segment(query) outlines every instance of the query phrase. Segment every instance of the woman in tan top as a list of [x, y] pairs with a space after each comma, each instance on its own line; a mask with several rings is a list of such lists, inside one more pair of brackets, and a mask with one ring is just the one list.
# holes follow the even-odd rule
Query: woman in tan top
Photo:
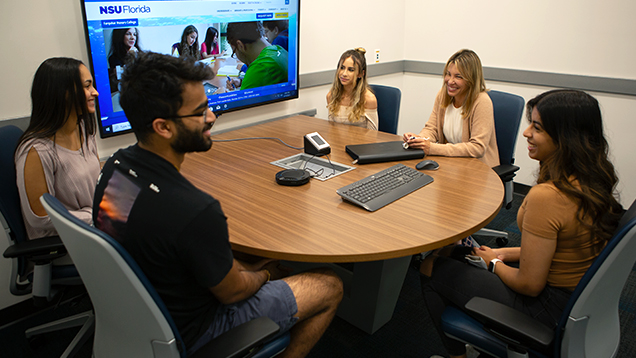
[[[429, 256], [421, 266], [424, 297], [430, 314], [451, 357], [465, 357], [465, 344], [445, 337], [440, 328], [441, 315], [446, 305], [453, 304], [461, 308], [474, 296], [489, 298], [519, 310], [537, 319], [549, 327], [555, 328], [571, 293], [613, 233], [623, 212], [621, 205], [617, 202], [614, 191], [618, 180], [613, 166], [608, 159], [608, 145], [604, 136], [600, 110], [597, 100], [583, 92], [572, 90], [555, 90], [541, 94], [528, 102], [527, 111], [530, 124], [523, 134], [527, 139], [529, 156], [540, 162], [538, 184], [530, 190], [518, 212], [517, 220], [521, 233], [521, 247], [493, 249], [482, 246], [471, 253], [480, 256], [489, 266], [489, 271], [461, 262], [469, 248], [455, 249], [449, 257]], [[508, 266], [508, 262], [518, 262], [518, 267]]]
[[29, 125], [19, 141], [15, 155], [17, 182], [26, 229], [29, 239], [35, 239], [48, 236], [56, 235], [56, 230], [39, 200], [43, 193], [49, 193], [61, 201], [70, 212], [87, 223], [92, 223], [92, 204], [96, 183], [100, 168], [95, 138], [96, 127], [95, 116], [95, 103], [98, 93], [94, 88], [92, 75], [81, 61], [69, 58], [50, 58], [42, 63], [34, 75], [32, 90], [32, 112]]
[[377, 99], [368, 86], [366, 78], [366, 61], [364, 56], [366, 52], [363, 48], [358, 48], [346, 51], [341, 55], [331, 88], [327, 95], [327, 101], [329, 113], [328, 117], [330, 121], [358, 126], [374, 130], [378, 130], [378, 126]]
[[491, 167], [500, 165], [496, 140], [492, 102], [486, 92], [486, 88], [480, 59], [474, 51], [463, 49], [451, 56], [444, 69], [443, 85], [436, 98], [431, 115], [425, 126], [419, 134], [408, 132], [403, 135], [403, 140], [408, 144], [410, 148], [421, 149], [428, 155], [434, 155], [478, 158]]

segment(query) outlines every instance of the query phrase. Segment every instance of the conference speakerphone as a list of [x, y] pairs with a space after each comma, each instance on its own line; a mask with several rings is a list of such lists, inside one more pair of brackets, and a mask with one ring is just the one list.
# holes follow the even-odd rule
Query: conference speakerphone
[[311, 176], [306, 170], [298, 169], [288, 169], [281, 171], [276, 174], [276, 182], [281, 185], [290, 186], [298, 186], [306, 184], [309, 182]]

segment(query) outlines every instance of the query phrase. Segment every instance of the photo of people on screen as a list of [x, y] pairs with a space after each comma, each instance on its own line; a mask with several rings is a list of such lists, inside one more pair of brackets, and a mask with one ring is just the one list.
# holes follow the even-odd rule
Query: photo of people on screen
[[241, 22], [229, 23], [227, 26], [227, 41], [233, 51], [232, 56], [248, 66], [243, 78], [228, 78], [227, 85], [227, 90], [248, 89], [286, 82], [288, 81], [288, 51], [279, 45], [272, 45], [265, 36], [263, 25], [260, 21], [253, 21], [251, 22]]
[[111, 90], [111, 93], [118, 92], [118, 84], [122, 74], [125, 61], [129, 55], [141, 51], [139, 39], [139, 30], [136, 28], [123, 28], [121, 29], [114, 29], [112, 30], [108, 60], [109, 68], [109, 78]]
[[264, 33], [271, 45], [279, 45], [289, 52], [288, 45], [288, 20], [270, 20], [268, 21], [263, 21]]
[[188, 25], [183, 31], [180, 42], [174, 43], [172, 46], [171, 54], [176, 57], [180, 57], [183, 58], [188, 57], [197, 60], [201, 59], [201, 55], [199, 50], [198, 33], [197, 28], [193, 25]]
[[206, 35], [204, 40], [201, 44], [201, 58], [204, 59], [211, 57], [216, 57], [221, 56], [225, 53], [220, 51], [220, 35], [218, 30], [215, 27], [209, 26], [206, 31]]

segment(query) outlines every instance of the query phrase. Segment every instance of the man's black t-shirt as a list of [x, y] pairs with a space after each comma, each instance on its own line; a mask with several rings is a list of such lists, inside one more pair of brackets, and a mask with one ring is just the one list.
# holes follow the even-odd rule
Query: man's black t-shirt
[[105, 164], [98, 182], [94, 200], [93, 215], [95, 226], [113, 237], [130, 253], [160, 295], [172, 316], [187, 347], [192, 346], [208, 327], [212, 321], [219, 302], [208, 289], [219, 284], [232, 267], [233, 257], [228, 237], [227, 223], [219, 202], [209, 195], [199, 190], [183, 177], [170, 162], [135, 145], [117, 152]]

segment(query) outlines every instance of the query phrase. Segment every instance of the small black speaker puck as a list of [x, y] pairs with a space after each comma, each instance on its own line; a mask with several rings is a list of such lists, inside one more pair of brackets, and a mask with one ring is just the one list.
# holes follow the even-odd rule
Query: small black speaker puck
[[292, 186], [298, 186], [303, 185], [309, 182], [310, 178], [310, 174], [306, 170], [298, 169], [287, 169], [276, 173], [276, 182], [281, 185]]

